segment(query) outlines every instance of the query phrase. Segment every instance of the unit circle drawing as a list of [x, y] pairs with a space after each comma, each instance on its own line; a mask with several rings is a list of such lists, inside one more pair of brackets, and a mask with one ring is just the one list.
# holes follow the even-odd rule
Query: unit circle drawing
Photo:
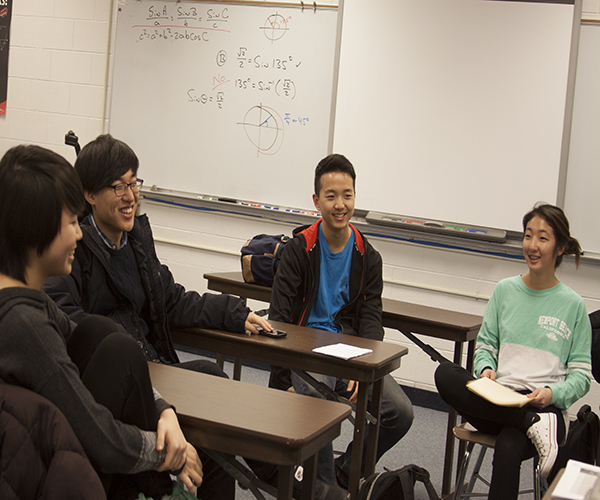
[[273, 42], [278, 40], [282, 38], [285, 34], [288, 29], [287, 22], [289, 18], [285, 18], [282, 14], [276, 13], [271, 15], [265, 20], [264, 24], [261, 28], [267, 39]]
[[252, 144], [257, 150], [257, 154], [272, 155], [276, 154], [281, 147], [284, 135], [284, 123], [278, 112], [271, 108], [261, 104], [252, 107], [247, 111], [242, 122], [238, 124], [243, 125], [246, 136]]

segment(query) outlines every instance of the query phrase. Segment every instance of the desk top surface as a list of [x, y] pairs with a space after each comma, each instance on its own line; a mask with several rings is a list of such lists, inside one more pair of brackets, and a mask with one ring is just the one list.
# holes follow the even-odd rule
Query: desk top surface
[[[462, 342], [475, 340], [482, 321], [482, 316], [468, 314], [400, 301], [395, 299], [382, 298], [383, 312], [383, 326], [450, 340]], [[203, 277], [208, 280], [208, 288], [222, 292], [269, 302], [271, 291], [270, 287], [246, 283], [241, 272], [225, 272], [223, 273], [207, 273]]]
[[280, 454], [289, 458], [279, 458], [273, 463], [298, 463], [303, 448], [312, 446], [315, 441], [321, 446], [320, 440], [329, 433], [339, 434], [337, 427], [351, 411], [347, 405], [286, 392], [155, 363], [148, 363], [153, 386], [175, 407], [184, 430], [196, 429], [195, 444], [227, 453], [232, 453], [259, 459], [267, 459], [263, 454], [267, 449], [276, 456]]
[[[284, 366], [306, 370], [360, 381], [371, 382], [394, 370], [400, 366], [400, 358], [408, 353], [408, 349], [400, 345], [336, 333], [273, 321], [269, 321], [274, 327], [286, 331], [287, 337], [277, 339], [259, 335], [248, 335], [194, 327], [186, 328], [171, 328], [174, 342], [199, 348]], [[313, 352], [314, 348], [339, 343], [343, 343], [373, 350], [368, 354], [347, 360]]]

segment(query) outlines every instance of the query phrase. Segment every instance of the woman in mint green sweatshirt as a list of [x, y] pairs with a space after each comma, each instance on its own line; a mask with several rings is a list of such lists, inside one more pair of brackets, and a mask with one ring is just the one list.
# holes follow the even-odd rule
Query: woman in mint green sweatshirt
[[541, 476], [548, 477], [556, 458], [559, 444], [566, 438], [569, 407], [589, 391], [591, 376], [591, 326], [583, 299], [578, 294], [557, 279], [555, 272], [564, 255], [575, 255], [578, 266], [581, 252], [579, 244], [570, 234], [568, 220], [560, 208], [546, 204], [539, 204], [523, 218], [523, 250], [528, 269], [527, 274], [501, 280], [495, 289], [486, 309], [477, 340], [474, 367], [476, 377], [486, 377], [527, 396], [532, 400], [522, 408], [496, 406], [466, 389], [466, 382], [475, 378], [462, 368], [452, 363], [441, 363], [435, 374], [436, 385], [443, 399], [479, 430], [497, 435], [489, 500], [517, 498], [521, 462], [538, 454]]

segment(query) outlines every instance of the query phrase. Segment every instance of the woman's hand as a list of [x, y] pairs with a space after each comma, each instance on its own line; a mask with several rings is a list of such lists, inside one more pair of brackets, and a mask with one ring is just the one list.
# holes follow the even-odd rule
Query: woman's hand
[[526, 396], [532, 400], [529, 404], [535, 408], [542, 409], [550, 405], [552, 400], [552, 390], [547, 387], [543, 387], [537, 389], [531, 393]]
[[189, 492], [194, 496], [196, 496], [196, 487], [200, 486], [203, 480], [203, 475], [202, 464], [195, 448], [189, 443], [187, 443], [186, 454], [186, 462], [183, 471], [176, 477], [185, 484]]
[[172, 408], [168, 408], [163, 410], [160, 416], [157, 427], [157, 440], [156, 447], [157, 451], [161, 451], [166, 448], [167, 453], [163, 464], [156, 470], [160, 472], [165, 471], [177, 470], [184, 466], [186, 455], [187, 446], [188, 444], [180, 428], [176, 414]]
[[254, 334], [258, 334], [258, 331], [254, 325], [257, 324], [263, 328], [266, 332], [272, 332], [273, 328], [268, 321], [252, 312], [250, 312], [245, 322], [245, 329], [249, 331]]
[[488, 378], [495, 382], [496, 379], [496, 372], [490, 368], [486, 368], [481, 374], [480, 378]]

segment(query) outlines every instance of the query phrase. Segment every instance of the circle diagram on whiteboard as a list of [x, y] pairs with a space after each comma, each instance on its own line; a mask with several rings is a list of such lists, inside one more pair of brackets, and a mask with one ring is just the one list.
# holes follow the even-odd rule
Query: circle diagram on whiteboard
[[242, 122], [238, 124], [243, 125], [246, 136], [257, 149], [257, 154], [272, 155], [277, 153], [282, 145], [284, 133], [284, 123], [277, 111], [261, 104], [254, 106], [247, 111]]
[[282, 38], [285, 34], [288, 29], [287, 22], [289, 18], [287, 19], [280, 14], [276, 13], [271, 15], [266, 19], [264, 24], [261, 28], [267, 39], [273, 42], [278, 40]]

